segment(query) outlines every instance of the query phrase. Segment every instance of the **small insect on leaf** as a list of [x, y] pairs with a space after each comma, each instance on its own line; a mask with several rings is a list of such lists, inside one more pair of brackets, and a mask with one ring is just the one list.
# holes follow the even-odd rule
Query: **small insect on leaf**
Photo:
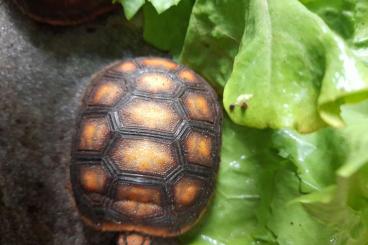
[[248, 108], [248, 104], [245, 102], [243, 102], [243, 104], [242, 102], [240, 106], [242, 110], [246, 110]]

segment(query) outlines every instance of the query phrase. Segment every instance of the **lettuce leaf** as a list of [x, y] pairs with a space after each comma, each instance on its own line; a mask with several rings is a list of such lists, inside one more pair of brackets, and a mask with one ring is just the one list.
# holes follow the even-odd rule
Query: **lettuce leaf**
[[[224, 90], [223, 99], [225, 108], [233, 121], [238, 124], [258, 128], [291, 128], [303, 133], [312, 132], [326, 126], [343, 127], [344, 123], [341, 116], [341, 105], [359, 102], [368, 98], [368, 22], [366, 17], [368, 12], [368, 3], [363, 0], [338, 0], [333, 2], [326, 0], [300, 0], [300, 2], [291, 0], [225, 0], [215, 1], [197, 0], [193, 8], [193, 0], [151, 1], [144, 8], [145, 19], [144, 36], [146, 41], [163, 50], [169, 51], [176, 56], [181, 51], [178, 60], [196, 70], [214, 85], [220, 93]], [[144, 4], [143, 0], [135, 0], [127, 1], [121, 0], [129, 18]], [[235, 106], [235, 110], [229, 109]]]
[[308, 244], [323, 245], [328, 244], [332, 231], [321, 224], [309, 215], [300, 203], [289, 203], [301, 195], [299, 190], [300, 180], [295, 171], [294, 164], [290, 161], [281, 157], [273, 145], [273, 136], [276, 132], [269, 130], [259, 130], [237, 126], [227, 118], [224, 123], [222, 158], [218, 182], [214, 199], [206, 216], [195, 229], [181, 237], [184, 244], [287, 244], [310, 245]]
[[171, 54], [175, 55], [179, 54], [183, 45], [186, 32], [189, 23], [189, 19], [194, 1], [195, 0], [183, 0], [176, 6], [174, 6], [164, 12], [165, 13], [158, 14], [153, 5], [149, 4], [146, 4], [143, 9], [144, 11], [144, 38], [145, 40], [161, 50], [170, 51]]
[[[302, 203], [311, 215], [335, 232], [331, 240], [336, 244], [368, 244], [368, 215], [368, 193], [367, 189], [368, 183], [368, 134], [366, 133], [368, 129], [368, 102], [356, 106], [343, 109], [343, 114], [346, 120], [350, 124], [345, 128], [334, 133], [338, 135], [344, 140], [344, 155], [332, 161], [337, 162], [341, 165], [335, 170], [335, 181], [329, 184], [327, 183], [317, 191], [307, 195], [302, 196], [294, 201]], [[336, 152], [331, 154], [337, 154]]]
[[273, 244], [324, 245], [328, 244], [341, 245], [349, 244], [356, 245], [368, 244], [368, 152], [368, 102], [356, 106], [343, 108], [343, 116], [348, 125], [345, 129], [324, 129], [309, 135], [302, 135], [289, 129], [275, 130], [260, 130], [237, 126], [226, 117], [224, 124], [222, 159], [217, 187], [214, 199], [206, 216], [195, 229], [181, 237], [184, 244]]
[[247, 1], [243, 0], [213, 1], [197, 0], [193, 8], [184, 44], [179, 61], [189, 66], [198, 72], [216, 87], [223, 89], [231, 73], [234, 59], [239, 50], [240, 43], [245, 26], [244, 17], [247, 5]]
[[113, 0], [113, 3], [120, 3], [123, 7], [124, 13], [126, 18], [129, 20], [137, 13], [144, 4], [145, 2], [145, 0]]
[[[125, 15], [125, 17], [129, 20], [136, 15], [136, 14], [146, 2], [145, 0], [112, 0], [114, 4], [115, 3], [120, 3], [123, 7]], [[181, 0], [147, 0], [147, 2], [150, 2], [153, 6], [157, 12], [159, 15], [173, 6], [177, 5]]]
[[330, 28], [342, 36], [353, 49], [356, 55], [368, 64], [368, 17], [367, 19], [368, 11], [368, 2], [364, 0], [338, 0], [334, 1], [324, 0], [301, 0], [302, 3], [309, 9], [320, 16]]

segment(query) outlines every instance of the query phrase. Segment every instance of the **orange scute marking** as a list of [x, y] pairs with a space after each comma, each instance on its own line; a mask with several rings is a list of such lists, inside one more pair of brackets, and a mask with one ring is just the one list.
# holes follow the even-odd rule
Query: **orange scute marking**
[[195, 132], [191, 132], [187, 138], [186, 137], [185, 146], [185, 150], [187, 155], [190, 162], [200, 164], [200, 165], [211, 166], [212, 161], [211, 160], [212, 145], [212, 141], [211, 137]]
[[102, 193], [105, 187], [108, 177], [105, 172], [104, 170], [99, 167], [82, 167], [80, 173], [80, 183], [83, 189], [88, 192]]
[[92, 105], [100, 105], [111, 106], [115, 104], [120, 98], [123, 92], [123, 91], [122, 87], [117, 84], [113, 82], [106, 82], [97, 86], [94, 90], [90, 98], [89, 104]]
[[142, 91], [154, 93], [160, 93], [164, 92], [168, 93], [173, 91], [175, 87], [175, 84], [173, 80], [166, 76], [162, 74], [158, 73], [146, 73], [137, 79], [137, 89]]
[[134, 72], [137, 68], [137, 67], [134, 63], [130, 61], [127, 61], [119, 65], [115, 68], [118, 71], [127, 73]]
[[173, 131], [178, 123], [180, 118], [174, 110], [169, 104], [162, 102], [149, 101], [145, 100], [138, 99], [134, 99], [127, 105], [121, 109], [120, 114], [124, 125], [129, 126], [139, 126], [145, 128], [163, 131]]
[[87, 118], [82, 121], [82, 122], [79, 145], [79, 150], [88, 150], [101, 151], [104, 146], [106, 141], [108, 140], [109, 132], [109, 127], [106, 119], [104, 118]]
[[117, 201], [116, 203], [115, 201], [115, 206], [119, 211], [128, 215], [133, 216], [137, 218], [141, 218], [149, 216], [157, 215], [162, 213], [162, 208], [159, 206], [154, 204], [146, 203], [141, 203], [133, 201]]
[[160, 191], [154, 188], [138, 186], [124, 185], [119, 185], [117, 189], [116, 199], [119, 200], [128, 200], [135, 201], [143, 203], [151, 203], [155, 204], [160, 205], [161, 202]]
[[211, 105], [208, 101], [206, 97], [204, 95], [193, 93], [192, 92], [188, 94], [187, 95], [184, 100], [185, 105], [190, 117], [191, 118], [195, 120], [201, 120], [206, 121], [213, 122], [213, 113]]
[[193, 71], [186, 69], [181, 70], [178, 74], [179, 78], [191, 84], [199, 83], [199, 81]]
[[193, 205], [198, 196], [200, 192], [201, 188], [201, 184], [199, 180], [197, 180], [190, 178], [183, 178], [175, 185], [174, 190], [175, 202], [177, 207], [188, 206]]
[[170, 70], [176, 69], [178, 66], [179, 65], [167, 59], [161, 58], [146, 58], [142, 60], [142, 64], [143, 64], [147, 66], [157, 67], [164, 68]]
[[161, 175], [165, 173], [172, 167], [176, 164], [169, 145], [148, 140], [144, 139], [122, 139], [116, 146], [112, 151], [112, 158], [116, 164], [120, 167], [121, 170], [130, 170], [145, 173], [147, 172], [161, 174]]

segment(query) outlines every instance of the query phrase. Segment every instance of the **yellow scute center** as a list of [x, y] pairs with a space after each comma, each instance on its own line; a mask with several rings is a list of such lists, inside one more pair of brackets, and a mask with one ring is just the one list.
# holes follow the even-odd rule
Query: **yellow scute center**
[[212, 145], [212, 141], [211, 137], [195, 132], [191, 132], [185, 142], [185, 149], [188, 155], [188, 160], [191, 162], [207, 166], [211, 166], [211, 157]]
[[142, 91], [155, 93], [166, 92], [171, 92], [174, 88], [174, 81], [172, 80], [168, 77], [162, 74], [156, 73], [149, 73], [142, 75], [137, 81], [137, 89]]
[[100, 151], [104, 145], [107, 138], [109, 134], [109, 127], [107, 122], [105, 118], [88, 118], [83, 121], [82, 124], [81, 132], [80, 136], [79, 147], [80, 150], [93, 150]]
[[147, 66], [156, 67], [164, 68], [169, 70], [173, 70], [173, 69], [177, 68], [178, 65], [176, 63], [172, 62], [169, 60], [161, 58], [146, 58], [144, 59], [143, 59], [142, 63]]
[[179, 77], [180, 78], [187, 82], [192, 83], [199, 83], [199, 82], [196, 77], [194, 73], [192, 71], [185, 69], [181, 71], [180, 71], [178, 75]]
[[84, 190], [88, 192], [102, 193], [106, 184], [108, 178], [105, 173], [100, 167], [97, 167], [89, 168], [86, 167], [81, 169], [80, 177], [81, 185]]
[[198, 196], [201, 189], [201, 185], [200, 181], [189, 178], [184, 178], [178, 182], [175, 186], [174, 188], [174, 192], [176, 204], [177, 207], [188, 206], [192, 205], [195, 201]]
[[175, 163], [174, 158], [171, 152], [170, 146], [165, 144], [151, 141], [144, 139], [140, 140], [126, 139], [121, 140], [113, 150], [112, 154], [112, 158], [117, 165], [123, 170], [129, 170], [141, 172], [145, 173], [146, 172], [161, 174], [165, 174], [165, 172], [171, 168]]
[[127, 61], [125, 62], [120, 64], [114, 69], [116, 69], [121, 72], [126, 72], [126, 73], [135, 71], [137, 67], [136, 66], [133, 62]]
[[106, 82], [96, 87], [89, 103], [93, 105], [103, 105], [112, 106], [119, 99], [123, 92], [122, 88], [117, 84], [112, 82]]
[[168, 104], [160, 102], [147, 101], [143, 100], [134, 100], [126, 107], [122, 109], [121, 113], [123, 124], [126, 124], [128, 126], [139, 126], [150, 129], [154, 129], [162, 131], [173, 131], [175, 128], [179, 120], [179, 117], [176, 113]]
[[198, 94], [193, 93], [189, 93], [186, 97], [185, 100], [185, 104], [189, 113], [189, 115], [192, 119], [199, 120], [209, 121], [212, 122], [213, 118], [213, 116], [212, 109], [210, 104], [207, 100], [205, 96]]

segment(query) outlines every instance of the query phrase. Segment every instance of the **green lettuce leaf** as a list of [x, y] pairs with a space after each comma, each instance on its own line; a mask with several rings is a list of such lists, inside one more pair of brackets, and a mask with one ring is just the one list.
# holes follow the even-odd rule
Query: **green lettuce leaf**
[[333, 1], [325, 0], [300, 0], [310, 10], [319, 15], [329, 26], [332, 29], [343, 37], [354, 50], [355, 54], [368, 64], [368, 14], [368, 2], [364, 0], [337, 0]]
[[120, 3], [123, 7], [124, 12], [125, 16], [128, 20], [132, 18], [139, 10], [144, 4], [145, 2], [145, 0], [113, 0], [113, 3]]
[[[368, 178], [368, 155], [367, 151], [368, 147], [368, 103], [366, 102], [357, 106], [343, 109], [343, 115], [349, 125], [345, 128], [340, 130], [336, 130], [335, 134], [339, 136], [344, 146], [343, 154], [336, 152], [331, 149], [330, 155], [336, 155], [341, 154], [341, 156], [335, 159], [323, 162], [324, 165], [335, 164], [340, 165], [335, 171], [335, 180], [330, 183], [325, 183], [321, 185], [319, 190], [303, 196], [294, 201], [303, 203], [305, 208], [314, 217], [333, 231], [332, 244], [352, 244], [361, 245], [368, 244]], [[323, 179], [318, 177], [312, 173], [315, 178]], [[301, 141], [308, 140], [302, 137]], [[306, 178], [301, 175], [301, 179]], [[317, 152], [322, 150], [318, 148]]]
[[170, 51], [170, 53], [174, 55], [179, 54], [183, 45], [185, 36], [189, 21], [189, 19], [194, 1], [195, 0], [182, 0], [178, 5], [172, 7], [163, 13], [158, 14], [153, 5], [149, 4], [146, 4], [143, 9], [144, 11], [144, 39], [148, 42], [161, 50]]
[[[120, 3], [123, 7], [125, 15], [128, 20], [135, 16], [135, 15], [141, 8], [146, 2], [145, 0], [113, 0], [113, 3]], [[177, 5], [181, 0], [146, 0], [151, 3], [157, 12], [159, 15], [173, 6]]]
[[293, 163], [288, 159], [282, 158], [274, 146], [273, 139], [276, 132], [269, 130], [258, 130], [237, 126], [228, 119], [224, 120], [222, 157], [218, 181], [215, 196], [205, 217], [192, 231], [180, 237], [184, 244], [245, 244], [290, 244], [307, 245], [311, 244], [320, 245], [327, 245], [334, 232], [317, 221], [304, 209], [302, 204], [296, 202], [290, 203], [296, 198], [301, 197], [300, 186], [300, 179], [297, 175]]
[[155, 8], [159, 14], [162, 13], [171, 7], [176, 5], [182, 0], [147, 0], [152, 3], [152, 4]]
[[[324, 21], [297, 1], [288, 0], [212, 1], [198, 0], [194, 6], [180, 61], [190, 66], [199, 72], [213, 84], [218, 87], [224, 87], [224, 105], [231, 119], [238, 124], [259, 128], [293, 128], [300, 132], [310, 132], [327, 125], [342, 127], [344, 123], [341, 117], [340, 106], [346, 104], [368, 99], [368, 69], [339, 35], [332, 31]], [[229, 109], [235, 106], [235, 110]]]
[[240, 43], [244, 29], [244, 14], [246, 10], [247, 1], [243, 0], [213, 1], [197, 0], [194, 6], [191, 17], [184, 45], [179, 61], [189, 66], [198, 72], [210, 82], [214, 86], [222, 90], [231, 73], [235, 56], [238, 52]]
[[354, 107], [343, 108], [343, 116], [348, 125], [345, 129], [324, 129], [309, 135], [301, 135], [289, 129], [277, 130], [260, 130], [237, 126], [226, 118], [224, 124], [222, 158], [215, 196], [206, 215], [194, 230], [180, 237], [184, 244], [243, 244], [251, 244], [346, 245], [368, 245], [368, 152], [368, 102]]

